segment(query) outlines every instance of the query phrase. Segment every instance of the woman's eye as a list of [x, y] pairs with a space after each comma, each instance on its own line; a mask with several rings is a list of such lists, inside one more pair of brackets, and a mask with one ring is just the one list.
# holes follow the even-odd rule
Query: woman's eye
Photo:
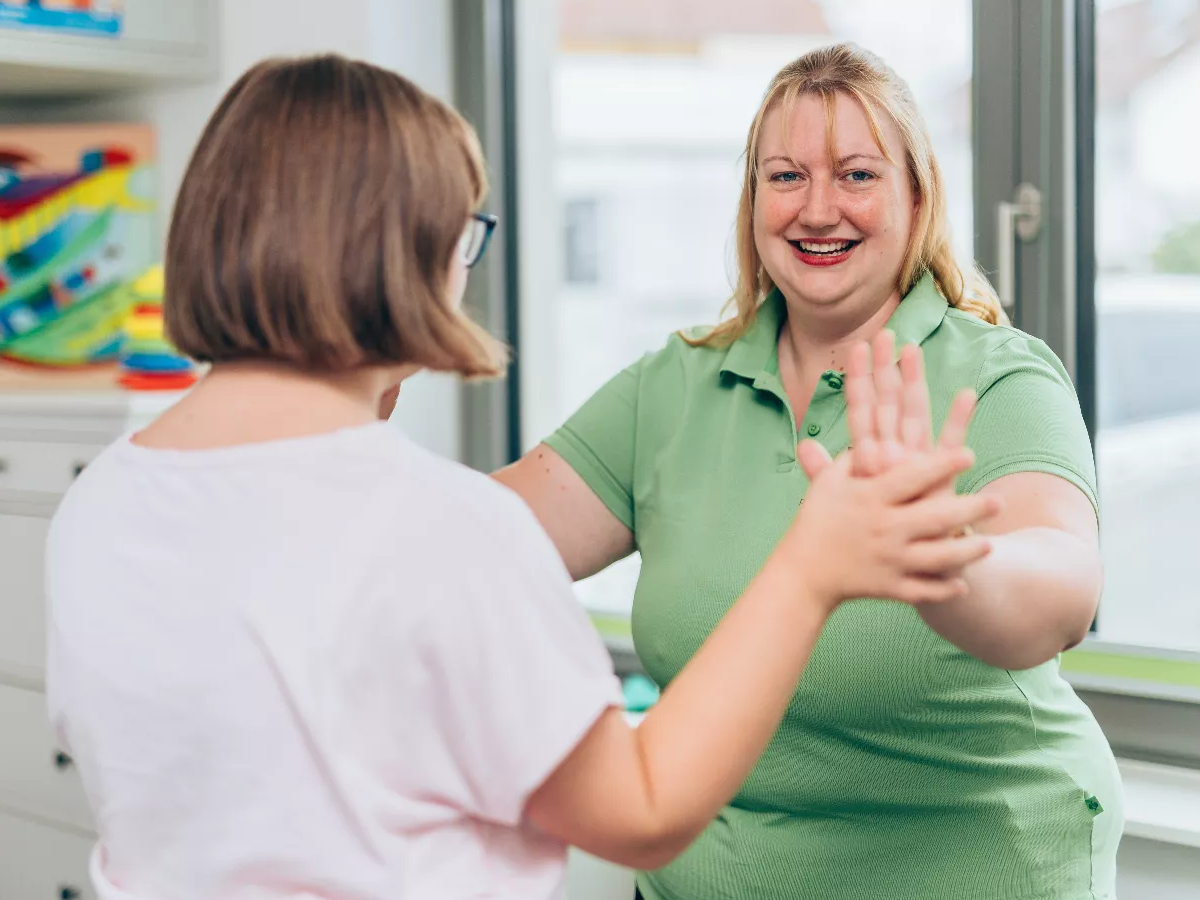
[[859, 184], [865, 183], [873, 180], [875, 176], [869, 172], [861, 170], [857, 170], [846, 174], [846, 179], [852, 183]]
[[800, 177], [798, 173], [788, 171], [790, 172], [781, 172], [770, 176], [770, 181], [778, 183], [790, 184], [798, 181]]

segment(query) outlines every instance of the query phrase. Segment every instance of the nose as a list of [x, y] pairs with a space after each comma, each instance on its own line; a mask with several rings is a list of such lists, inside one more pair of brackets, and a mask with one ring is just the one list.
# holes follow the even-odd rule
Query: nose
[[797, 217], [799, 224], [806, 228], [815, 229], [823, 229], [837, 225], [840, 220], [840, 212], [837, 205], [836, 190], [834, 186], [824, 179], [814, 178], [810, 182]]

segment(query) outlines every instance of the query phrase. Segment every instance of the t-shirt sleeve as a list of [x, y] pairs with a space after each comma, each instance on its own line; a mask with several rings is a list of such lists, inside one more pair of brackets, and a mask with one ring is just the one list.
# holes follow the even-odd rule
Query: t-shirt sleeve
[[431, 606], [422, 644], [441, 752], [450, 758], [461, 782], [455, 792], [473, 816], [508, 825], [519, 823], [527, 799], [565, 759], [606, 709], [623, 704], [623, 694], [607, 651], [574, 594], [569, 577], [549, 539], [522, 503], [512, 496], [485, 531], [489, 539], [484, 546], [463, 546], [463, 571], [447, 579], [447, 591]]
[[544, 441], [578, 473], [607, 508], [631, 531], [635, 528], [633, 492], [638, 404], [642, 372], [648, 357], [644, 357], [608, 381], [557, 431]]
[[973, 492], [1003, 476], [1019, 472], [1041, 472], [1062, 477], [1078, 487], [1098, 510], [1095, 466], [1090, 439], [1072, 383], [1060, 361], [1043, 341], [1018, 333], [987, 355], [975, 386], [979, 400], [966, 442], [976, 454], [975, 466], [960, 479], [959, 486], [963, 492]]

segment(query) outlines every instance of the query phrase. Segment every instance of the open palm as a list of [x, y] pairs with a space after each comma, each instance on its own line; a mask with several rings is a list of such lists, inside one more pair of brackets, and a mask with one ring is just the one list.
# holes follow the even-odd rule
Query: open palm
[[[893, 333], [883, 330], [870, 345], [862, 344], [853, 347], [848, 362], [846, 381], [847, 412], [852, 451], [852, 466], [855, 474], [865, 476], [880, 474], [915, 453], [929, 452], [934, 444], [929, 398], [921, 349], [915, 345], [905, 345], [897, 359]], [[937, 444], [943, 447], [962, 447], [975, 407], [975, 394], [967, 388], [956, 395], [945, 421]], [[939, 490], [952, 491], [954, 484], [948, 483]]]

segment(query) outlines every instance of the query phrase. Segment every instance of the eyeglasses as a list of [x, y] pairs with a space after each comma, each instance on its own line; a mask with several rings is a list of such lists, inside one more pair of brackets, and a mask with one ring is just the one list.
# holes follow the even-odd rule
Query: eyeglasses
[[460, 242], [459, 247], [460, 258], [468, 268], [475, 266], [481, 259], [489, 243], [498, 222], [498, 216], [489, 214], [476, 213], [471, 216]]

